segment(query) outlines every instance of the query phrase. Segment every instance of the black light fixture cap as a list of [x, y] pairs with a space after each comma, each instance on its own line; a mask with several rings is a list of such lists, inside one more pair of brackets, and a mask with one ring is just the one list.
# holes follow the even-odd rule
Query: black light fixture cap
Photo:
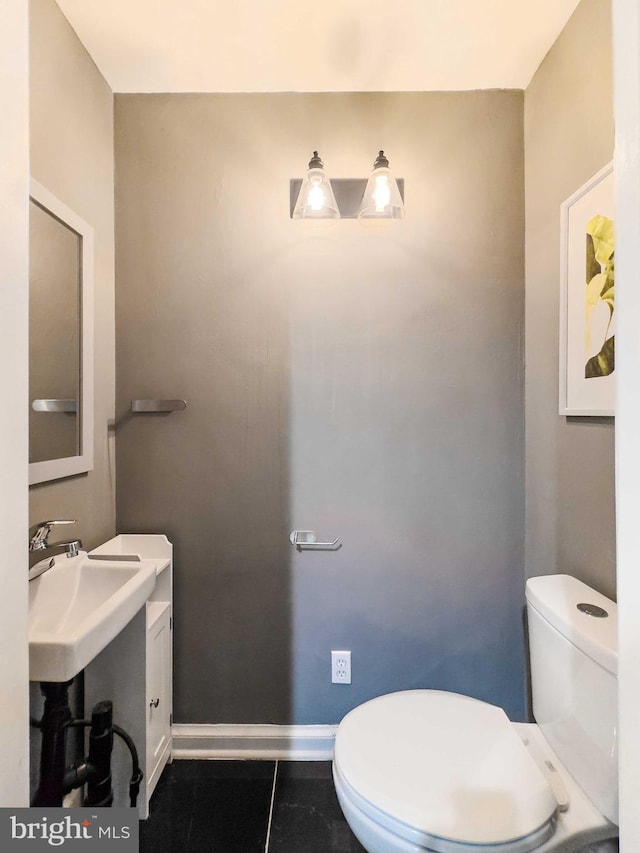
[[324, 165], [317, 151], [314, 151], [312, 159], [309, 161], [308, 168], [311, 169], [319, 168], [322, 169]]
[[383, 150], [380, 150], [376, 159], [374, 163], [374, 170], [381, 167], [388, 168], [389, 166], [389, 162], [385, 155]]

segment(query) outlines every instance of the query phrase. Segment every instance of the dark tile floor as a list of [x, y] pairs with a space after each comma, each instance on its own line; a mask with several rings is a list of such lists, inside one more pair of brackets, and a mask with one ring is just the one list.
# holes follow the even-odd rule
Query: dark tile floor
[[331, 776], [331, 762], [217, 761], [185, 761], [167, 765], [151, 800], [149, 820], [140, 823], [140, 853], [259, 853], [365, 853], [345, 822], [337, 801]]

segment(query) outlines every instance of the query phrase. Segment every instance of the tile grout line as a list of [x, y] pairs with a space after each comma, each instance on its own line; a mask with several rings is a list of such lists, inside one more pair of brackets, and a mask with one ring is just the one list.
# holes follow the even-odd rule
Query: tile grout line
[[275, 796], [277, 774], [279, 761], [276, 759], [274, 769], [274, 775], [269, 812], [265, 846], [265, 853], [268, 853], [269, 849], [270, 836]]

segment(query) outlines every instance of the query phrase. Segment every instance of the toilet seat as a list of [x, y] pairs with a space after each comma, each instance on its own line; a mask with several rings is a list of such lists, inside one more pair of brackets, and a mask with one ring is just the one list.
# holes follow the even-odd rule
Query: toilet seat
[[452, 853], [473, 849], [474, 853], [497, 850], [503, 853], [527, 853], [544, 843], [554, 833], [557, 803], [548, 784], [502, 709], [469, 697], [441, 691], [419, 690], [389, 694], [372, 700], [351, 711], [340, 724], [336, 738], [334, 764], [336, 787], [341, 803], [414, 847], [406, 847]]

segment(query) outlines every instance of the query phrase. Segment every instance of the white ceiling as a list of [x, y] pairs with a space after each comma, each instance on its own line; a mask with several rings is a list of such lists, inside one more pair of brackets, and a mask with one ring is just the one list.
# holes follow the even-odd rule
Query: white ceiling
[[525, 88], [580, 0], [316, 0], [88, 0], [56, 0], [114, 92], [412, 91]]

